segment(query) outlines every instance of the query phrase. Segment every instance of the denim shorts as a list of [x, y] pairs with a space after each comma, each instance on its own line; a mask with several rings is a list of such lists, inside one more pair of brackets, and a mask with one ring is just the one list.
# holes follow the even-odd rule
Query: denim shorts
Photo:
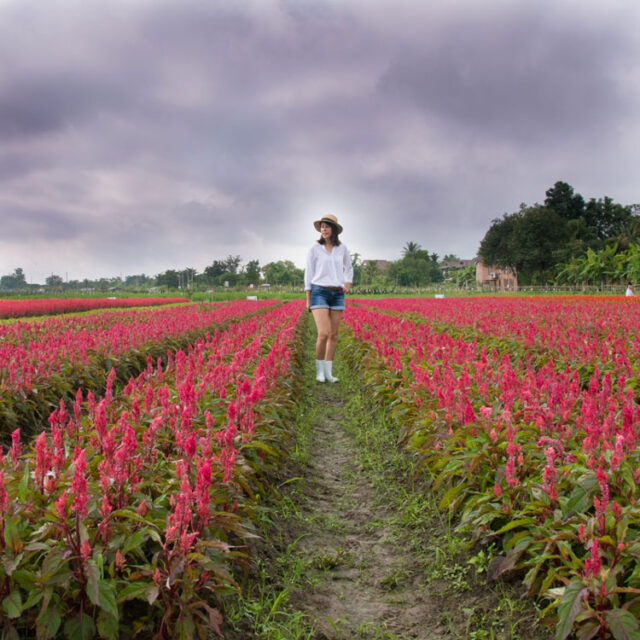
[[344, 292], [341, 290], [334, 290], [313, 284], [311, 286], [311, 297], [310, 310], [322, 308], [337, 310], [345, 310]]

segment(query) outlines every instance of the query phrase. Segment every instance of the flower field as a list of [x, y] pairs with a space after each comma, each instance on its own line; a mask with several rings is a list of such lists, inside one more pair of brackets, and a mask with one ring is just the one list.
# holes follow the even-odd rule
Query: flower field
[[79, 388], [96, 393], [104, 393], [107, 374], [113, 368], [119, 381], [125, 383], [131, 375], [137, 374], [146, 366], [149, 359], [166, 358], [167, 349], [184, 348], [198, 336], [249, 313], [268, 307], [274, 303], [241, 300], [230, 304], [183, 305], [122, 311], [101, 311], [88, 315], [59, 316], [35, 320], [22, 320], [0, 324], [0, 441], [18, 425], [30, 432], [38, 431], [61, 398], [72, 399]]
[[[0, 410], [5, 446], [0, 449], [0, 638], [201, 638], [221, 635], [226, 598], [234, 598], [250, 568], [255, 519], [285, 460], [300, 394], [303, 336], [310, 323], [302, 302], [240, 302], [98, 312], [0, 324]], [[631, 298], [498, 298], [349, 300], [337, 356], [358, 376], [372, 400], [386, 411], [389, 423], [459, 531], [492, 558], [489, 580], [500, 576], [519, 581], [544, 607], [541, 616], [557, 637], [640, 639], [640, 455], [637, 443], [640, 436], [640, 304]]]
[[17, 318], [33, 316], [51, 315], [80, 312], [106, 308], [121, 308], [154, 306], [189, 302], [188, 298], [97, 298], [93, 299], [81, 298], [48, 298], [41, 299], [0, 300], [0, 318]]
[[640, 592], [640, 508], [637, 484], [640, 479], [638, 380], [640, 305], [633, 300], [607, 299], [560, 299], [482, 298], [474, 299], [355, 300], [344, 317], [354, 336], [347, 350], [350, 363], [359, 368], [380, 403], [387, 406], [405, 444], [417, 456], [433, 487], [442, 491], [441, 507], [455, 515], [460, 529], [470, 532], [474, 541], [495, 551], [495, 575], [512, 575], [522, 579], [530, 594], [550, 603], [543, 615], [555, 621], [556, 637], [564, 640], [574, 629], [582, 639], [598, 637], [639, 638]]
[[248, 564], [247, 543], [251, 536], [251, 515], [257, 500], [254, 494], [268, 481], [269, 469], [282, 455], [287, 434], [280, 425], [293, 402], [295, 378], [290, 372], [300, 354], [302, 300], [248, 314], [248, 308], [240, 303], [215, 309], [210, 321], [231, 320], [224, 310], [236, 312], [235, 322], [194, 339], [188, 348], [170, 351], [164, 362], [152, 361], [118, 393], [114, 388], [115, 369], [109, 371], [104, 394], [96, 397], [79, 389], [72, 404], [61, 401], [31, 446], [25, 446], [17, 430], [13, 433], [11, 446], [0, 458], [0, 624], [2, 639], [30, 637], [111, 638], [129, 637], [190, 638], [218, 630], [222, 620], [217, 601], [238, 589], [234, 576]]

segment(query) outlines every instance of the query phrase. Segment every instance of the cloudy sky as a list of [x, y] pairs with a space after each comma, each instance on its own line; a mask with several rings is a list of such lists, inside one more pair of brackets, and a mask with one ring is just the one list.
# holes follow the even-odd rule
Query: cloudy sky
[[300, 267], [317, 235], [311, 223], [324, 213], [334, 213], [345, 228], [343, 242], [364, 258], [397, 259], [408, 240], [434, 252], [472, 258], [492, 219], [544, 199], [546, 189], [563, 179], [586, 198], [608, 196], [625, 205], [640, 202], [640, 8], [638, 0], [63, 0], [0, 0], [0, 276], [22, 266], [29, 282], [42, 282], [52, 272], [69, 279], [136, 274], [192, 267], [199, 271], [230, 254], [262, 263], [289, 258]]

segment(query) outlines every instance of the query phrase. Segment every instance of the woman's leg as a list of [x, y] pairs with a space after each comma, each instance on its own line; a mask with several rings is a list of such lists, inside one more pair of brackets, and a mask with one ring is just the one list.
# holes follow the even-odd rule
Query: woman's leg
[[329, 361], [333, 361], [337, 345], [339, 325], [340, 325], [342, 314], [342, 310], [335, 310], [331, 309], [329, 312], [329, 320], [330, 324], [329, 333], [326, 346], [325, 355], [323, 359]]
[[319, 308], [311, 310], [313, 315], [317, 330], [316, 353], [316, 360], [326, 360], [325, 356], [329, 340], [331, 333], [332, 325], [330, 317], [330, 310], [327, 308]]

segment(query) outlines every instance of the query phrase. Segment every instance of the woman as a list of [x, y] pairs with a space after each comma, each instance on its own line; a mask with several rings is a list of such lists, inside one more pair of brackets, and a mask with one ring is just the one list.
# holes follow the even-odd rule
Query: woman
[[341, 243], [338, 236], [344, 230], [334, 215], [326, 215], [313, 223], [316, 230], [320, 232], [321, 237], [309, 252], [305, 272], [306, 307], [313, 315], [317, 330], [316, 355], [316, 381], [338, 382], [337, 378], [333, 376], [332, 365], [337, 343], [337, 337], [343, 309], [345, 309], [344, 294], [349, 292], [353, 276], [353, 269], [349, 253], [345, 245]]

